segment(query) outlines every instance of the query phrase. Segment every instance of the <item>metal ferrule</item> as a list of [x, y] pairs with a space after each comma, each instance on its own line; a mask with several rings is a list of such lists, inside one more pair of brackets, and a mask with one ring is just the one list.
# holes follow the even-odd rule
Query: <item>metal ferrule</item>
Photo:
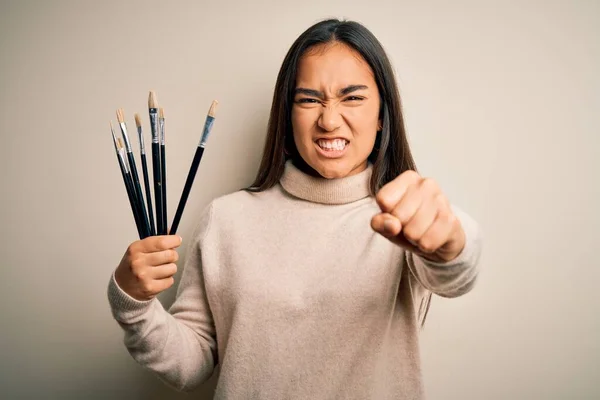
[[165, 145], [165, 122], [164, 118], [159, 118], [159, 127], [160, 143], [161, 145]]
[[205, 147], [212, 128], [213, 123], [215, 118], [210, 116], [207, 116], [203, 132], [200, 143], [199, 142], [199, 147]]
[[127, 132], [126, 124], [123, 122], [119, 124], [121, 128], [122, 134], [125, 144], [126, 150], [128, 153], [132, 152], [132, 150]]
[[125, 151], [122, 147], [118, 152], [118, 154], [120, 161], [124, 167], [125, 174], [130, 172], [129, 169], [128, 164], [125, 160]]
[[158, 144], [159, 142], [158, 123], [157, 118], [158, 120], [157, 109], [153, 108], [151, 108], [149, 113], [150, 119], [151, 129], [152, 139], [152, 143], [154, 143]]
[[142, 128], [141, 127], [137, 129], [138, 133], [139, 140], [140, 146], [140, 152], [145, 155], [145, 146], [142, 132]]

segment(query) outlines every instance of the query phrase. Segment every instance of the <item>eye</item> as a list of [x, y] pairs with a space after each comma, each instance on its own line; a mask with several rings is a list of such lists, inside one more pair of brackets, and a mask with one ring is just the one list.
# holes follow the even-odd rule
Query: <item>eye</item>
[[345, 97], [344, 101], [359, 101], [364, 100], [364, 98], [359, 96], [350, 96], [346, 98]]
[[319, 102], [317, 99], [309, 98], [301, 98], [296, 100], [297, 103], [311, 104], [315, 104]]

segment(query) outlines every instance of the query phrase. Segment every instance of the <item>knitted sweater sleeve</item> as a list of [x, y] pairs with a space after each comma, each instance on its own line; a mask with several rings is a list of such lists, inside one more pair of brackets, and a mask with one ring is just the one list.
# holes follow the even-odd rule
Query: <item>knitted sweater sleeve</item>
[[124, 331], [124, 343], [127, 350], [140, 365], [152, 371], [166, 384], [179, 391], [191, 391], [209, 378], [213, 373], [216, 361], [216, 337], [213, 319], [207, 299], [202, 269], [201, 244], [204, 228], [210, 219], [209, 214], [206, 210], [201, 221], [199, 230], [190, 246], [177, 291], [175, 302], [167, 312], [156, 297], [148, 301], [139, 301], [131, 297], [118, 286], [113, 273], [108, 286], [108, 298], [113, 317]]
[[440, 296], [449, 298], [463, 295], [470, 291], [474, 286], [478, 276], [482, 249], [482, 236], [480, 228], [477, 222], [460, 208], [453, 206], [453, 211], [460, 221], [465, 232], [466, 240], [464, 249], [455, 259], [448, 262], [433, 262], [410, 252], [406, 252], [406, 261], [413, 276], [425, 289]]

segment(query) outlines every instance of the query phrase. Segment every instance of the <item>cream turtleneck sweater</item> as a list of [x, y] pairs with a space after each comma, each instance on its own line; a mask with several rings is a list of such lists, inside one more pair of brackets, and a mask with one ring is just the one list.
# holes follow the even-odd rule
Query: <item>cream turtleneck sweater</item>
[[380, 211], [368, 188], [372, 168], [351, 177], [329, 180], [308, 176], [288, 162], [279, 185], [260, 193], [241, 191], [214, 199], [202, 214], [185, 260], [175, 302], [167, 312], [157, 298], [139, 302], [121, 291], [112, 275], [108, 288], [108, 298], [114, 317], [125, 332], [125, 346], [138, 363], [154, 372], [166, 383], [178, 390], [192, 390], [210, 377], [218, 363], [221, 369], [214, 399], [425, 399], [421, 375], [418, 336], [418, 314], [423, 299], [429, 292], [446, 297], [454, 297], [467, 293], [475, 283], [481, 246], [478, 224], [463, 211], [453, 207], [466, 232], [466, 247], [456, 259], [444, 264], [427, 261], [395, 245], [371, 229], [369, 220]]

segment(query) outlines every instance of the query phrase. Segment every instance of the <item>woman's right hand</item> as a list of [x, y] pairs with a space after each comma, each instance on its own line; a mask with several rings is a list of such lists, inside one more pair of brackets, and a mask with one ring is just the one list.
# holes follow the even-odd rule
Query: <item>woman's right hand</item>
[[175, 263], [178, 259], [178, 254], [175, 249], [181, 245], [182, 241], [181, 237], [176, 235], [164, 235], [162, 236], [152, 236], [134, 242], [130, 244], [115, 272], [115, 279], [120, 288], [133, 298], [142, 301], [150, 300], [158, 294], [172, 286], [174, 282], [173, 276], [178, 271]]

